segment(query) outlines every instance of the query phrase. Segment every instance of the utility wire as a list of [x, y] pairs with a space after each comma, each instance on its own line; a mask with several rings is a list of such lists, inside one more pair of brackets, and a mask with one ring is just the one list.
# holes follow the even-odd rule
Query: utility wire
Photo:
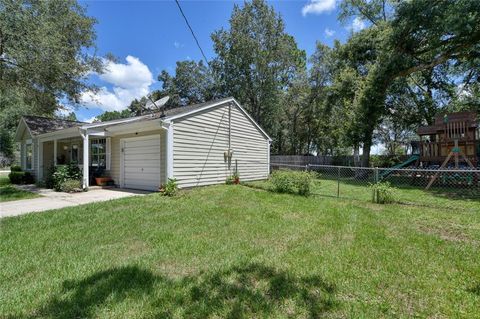
[[180, 12], [184, 19], [195, 41], [208, 67], [209, 67], [209, 63], [203, 50], [189, 22], [186, 16], [183, 11], [181, 6], [178, 0], [175, 0], [176, 3], [180, 11]]

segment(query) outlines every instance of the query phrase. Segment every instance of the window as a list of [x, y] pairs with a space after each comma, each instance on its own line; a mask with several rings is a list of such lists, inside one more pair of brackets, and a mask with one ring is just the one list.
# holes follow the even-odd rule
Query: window
[[79, 163], [79, 152], [78, 145], [75, 144], [71, 146], [71, 161], [77, 163]]
[[91, 142], [91, 157], [90, 155], [91, 164], [89, 165], [96, 167], [106, 167], [106, 141], [105, 137], [100, 139], [92, 139]]
[[26, 144], [25, 153], [25, 166], [27, 170], [31, 170], [32, 168], [33, 149], [33, 147], [32, 143], [28, 143]]

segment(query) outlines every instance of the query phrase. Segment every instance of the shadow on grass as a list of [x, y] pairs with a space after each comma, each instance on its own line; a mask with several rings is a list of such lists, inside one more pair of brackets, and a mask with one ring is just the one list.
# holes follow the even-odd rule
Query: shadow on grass
[[472, 287], [466, 290], [469, 292], [473, 294], [475, 294], [479, 296], [480, 296], [480, 284], [476, 284], [478, 285]]
[[[135, 266], [121, 267], [99, 272], [79, 281], [65, 281], [62, 290], [53, 296], [47, 305], [37, 311], [35, 317], [52, 318], [94, 318], [102, 308], [110, 310], [126, 299], [130, 302], [137, 300], [142, 304], [140, 311], [144, 310], [158, 318], [173, 317], [203, 318], [208, 317], [240, 318], [273, 316], [280, 314], [300, 315], [316, 319], [335, 307], [336, 303], [334, 299], [335, 287], [316, 276], [298, 278], [286, 272], [277, 270], [260, 264], [248, 264], [217, 272], [209, 272], [176, 280], [156, 275], [149, 271]], [[136, 314], [116, 313], [115, 316], [127, 316]]]

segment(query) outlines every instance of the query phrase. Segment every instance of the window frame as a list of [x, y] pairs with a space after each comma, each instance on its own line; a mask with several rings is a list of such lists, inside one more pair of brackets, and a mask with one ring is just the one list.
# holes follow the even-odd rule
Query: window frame
[[[25, 143], [24, 161], [25, 165], [25, 170], [33, 170], [33, 164], [34, 152], [33, 143], [31, 140], [27, 140]], [[29, 147], [31, 149], [30, 154], [30, 156], [28, 155], [29, 151]], [[28, 160], [30, 157], [30, 163], [29, 160]]]
[[[90, 151], [89, 162], [89, 166], [106, 168], [107, 166], [107, 143], [106, 138], [102, 137], [103, 138], [95, 138], [90, 140], [89, 151]], [[99, 144], [103, 144], [103, 148], [96, 148], [93, 146], [99, 145]], [[103, 161], [104, 165], [100, 165], [101, 160], [103, 157]], [[98, 151], [95, 152], [94, 149]]]

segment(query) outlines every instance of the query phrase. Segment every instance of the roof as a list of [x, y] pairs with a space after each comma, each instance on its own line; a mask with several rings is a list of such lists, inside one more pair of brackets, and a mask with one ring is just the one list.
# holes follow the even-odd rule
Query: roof
[[232, 96], [226, 98], [218, 99], [202, 103], [195, 104], [168, 109], [163, 112], [157, 112], [140, 116], [103, 122], [87, 123], [42, 117], [34, 116], [24, 116], [23, 119], [33, 136], [76, 127], [83, 129], [91, 129], [105, 127], [110, 127], [129, 123], [160, 119], [163, 121], [169, 121], [190, 115], [215, 106], [220, 105], [226, 102], [234, 102], [239, 108], [253, 123], [270, 141], [271, 139], [268, 135], [251, 117]]
[[181, 106], [165, 110], [164, 113], [166, 118], [177, 116], [193, 111], [199, 108], [207, 107], [211, 105], [217, 104], [228, 101], [233, 100], [232, 96], [226, 98], [218, 99], [202, 103], [194, 104], [185, 106]]
[[79, 127], [86, 123], [82, 122], [72, 121], [61, 119], [50, 118], [37, 116], [23, 116], [23, 118], [30, 131], [32, 135], [36, 135], [43, 134], [59, 130], [75, 127]]

